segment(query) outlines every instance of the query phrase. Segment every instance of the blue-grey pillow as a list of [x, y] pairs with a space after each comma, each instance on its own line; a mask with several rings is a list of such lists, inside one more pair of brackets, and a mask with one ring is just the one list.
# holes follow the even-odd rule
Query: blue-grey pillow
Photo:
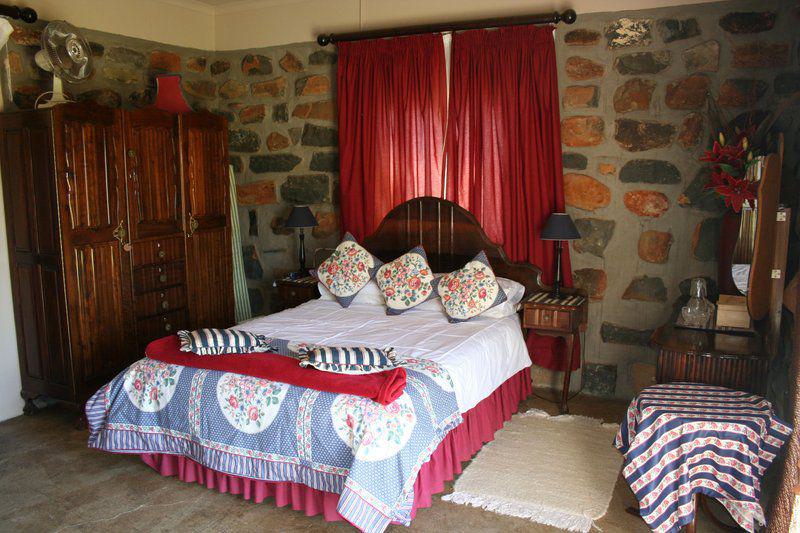
[[232, 329], [205, 328], [192, 331], [182, 330], [177, 333], [181, 343], [180, 351], [193, 352], [199, 355], [216, 355], [238, 353], [248, 353], [265, 352], [271, 350], [271, 340], [263, 335]]
[[304, 367], [310, 366], [319, 370], [336, 373], [347, 374], [367, 374], [386, 371], [395, 368], [397, 364], [393, 349], [380, 349], [365, 347], [317, 347], [310, 350], [300, 349], [300, 365]]
[[481, 251], [477, 256], [470, 261], [462, 268], [434, 279], [433, 284], [436, 293], [441, 297], [441, 301], [450, 322], [461, 322], [469, 320], [494, 307], [506, 301], [506, 294], [500, 286], [486, 256], [485, 252]]

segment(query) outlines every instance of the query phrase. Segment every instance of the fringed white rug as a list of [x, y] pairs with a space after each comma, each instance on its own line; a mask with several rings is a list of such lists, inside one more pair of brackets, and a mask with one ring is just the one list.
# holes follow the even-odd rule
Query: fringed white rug
[[443, 496], [443, 500], [480, 507], [500, 514], [518, 517], [572, 531], [589, 532], [594, 522], [606, 513], [622, 463], [622, 457], [612, 444], [618, 424], [604, 424], [598, 419], [568, 415], [552, 417], [536, 408], [515, 417], [496, 433], [494, 441], [487, 444], [455, 482], [454, 493]]

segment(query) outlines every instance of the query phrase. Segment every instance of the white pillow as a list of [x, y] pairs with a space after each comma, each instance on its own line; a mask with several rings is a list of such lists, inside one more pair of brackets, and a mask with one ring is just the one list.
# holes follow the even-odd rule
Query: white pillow
[[[385, 306], [385, 300], [381, 291], [375, 280], [371, 279], [356, 295], [352, 303], [358, 304], [375, 305]], [[318, 288], [320, 295], [319, 300], [336, 300], [336, 298], [322, 283], [318, 283]]]
[[525, 287], [516, 281], [505, 278], [497, 277], [498, 283], [505, 293], [508, 300], [486, 311], [479, 316], [483, 317], [498, 318], [502, 318], [513, 315], [517, 312], [517, 307], [524, 295], [525, 291]]
[[[497, 277], [497, 282], [505, 293], [508, 300], [482, 313], [478, 316], [493, 318], [502, 318], [513, 315], [517, 312], [517, 307], [524, 295], [525, 291], [525, 287], [516, 281], [501, 277]], [[440, 298], [435, 298], [416, 306], [415, 309], [426, 309], [428, 310], [435, 309], [445, 313], [445, 309], [441, 302]], [[443, 274], [435, 274], [437, 277]]]

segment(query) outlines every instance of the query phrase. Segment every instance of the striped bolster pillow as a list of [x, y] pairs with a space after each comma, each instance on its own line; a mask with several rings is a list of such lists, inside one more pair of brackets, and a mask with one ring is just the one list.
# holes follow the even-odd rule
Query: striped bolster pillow
[[300, 350], [300, 365], [304, 367], [310, 366], [319, 370], [345, 374], [366, 374], [380, 372], [392, 369], [398, 365], [393, 348], [381, 349], [362, 347], [318, 347], [311, 350]]
[[180, 351], [193, 352], [199, 355], [214, 355], [238, 353], [245, 353], [264, 352], [271, 349], [270, 343], [271, 339], [261, 335], [233, 329], [204, 328], [192, 331], [182, 330], [177, 333], [181, 343]]

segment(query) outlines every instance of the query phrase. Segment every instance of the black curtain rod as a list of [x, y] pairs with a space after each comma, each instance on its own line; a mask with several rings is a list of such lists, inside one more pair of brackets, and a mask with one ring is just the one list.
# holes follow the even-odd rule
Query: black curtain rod
[[336, 34], [322, 34], [317, 37], [318, 45], [325, 46], [330, 43], [349, 41], [355, 41], [429, 33], [449, 32], [474, 29], [521, 25], [557, 23], [562, 22], [569, 24], [576, 22], [577, 14], [573, 9], [567, 9], [563, 13], [555, 12], [542, 14], [492, 18], [468, 21], [422, 25]]
[[17, 6], [11, 6], [0, 4], [0, 16], [5, 16], [14, 19], [20, 19], [27, 23], [33, 23], [39, 18], [35, 10], [31, 8], [21, 8]]

